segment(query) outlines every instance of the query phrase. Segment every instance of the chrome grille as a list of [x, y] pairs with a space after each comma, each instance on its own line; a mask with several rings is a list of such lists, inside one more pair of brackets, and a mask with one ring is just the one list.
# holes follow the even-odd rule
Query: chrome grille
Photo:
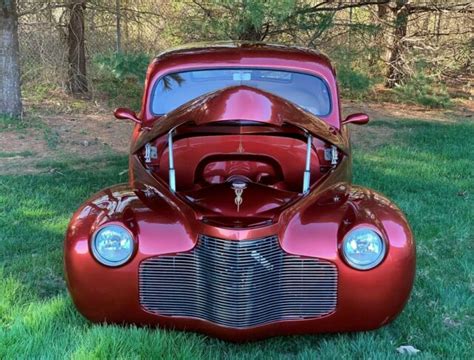
[[201, 235], [194, 249], [188, 252], [150, 258], [141, 263], [139, 275], [140, 303], [145, 310], [160, 315], [189, 317], [203, 319], [221, 325], [237, 328], [250, 327], [276, 321], [319, 317], [335, 311], [337, 299], [337, 270], [335, 265], [328, 261], [291, 255], [282, 251], [276, 236], [244, 241], [224, 240]]

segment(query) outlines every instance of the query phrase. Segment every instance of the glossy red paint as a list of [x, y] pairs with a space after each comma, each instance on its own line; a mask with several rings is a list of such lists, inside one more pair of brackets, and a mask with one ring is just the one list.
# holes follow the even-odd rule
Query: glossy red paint
[[[96, 322], [129, 323], [204, 332], [210, 335], [233, 341], [245, 341], [280, 335], [308, 333], [354, 331], [375, 329], [391, 321], [400, 313], [409, 297], [415, 273], [415, 246], [410, 228], [403, 214], [391, 201], [374, 191], [351, 184], [351, 155], [347, 127], [341, 124], [335, 75], [327, 59], [310, 51], [271, 46], [233, 44], [206, 48], [200, 47], [170, 52], [156, 59], [150, 66], [147, 76], [142, 110], [138, 117], [144, 123], [135, 127], [130, 156], [130, 183], [111, 187], [100, 192], [84, 203], [73, 216], [66, 235], [65, 250], [65, 263], [68, 286], [76, 307], [87, 318]], [[139, 299], [138, 269], [143, 260], [160, 255], [182, 253], [193, 249], [200, 234], [233, 241], [244, 241], [277, 234], [282, 251], [303, 257], [325, 259], [336, 265], [338, 274], [337, 306], [335, 311], [323, 317], [276, 322], [247, 328], [234, 328], [195, 318], [155, 315], [144, 310]], [[324, 78], [331, 90], [333, 104], [330, 116], [319, 119], [276, 96], [243, 86], [225, 89], [199, 98], [158, 119], [154, 119], [148, 111], [148, 98], [151, 86], [161, 75], [184, 69], [226, 67], [231, 66], [286, 68], [313, 73]], [[128, 263], [115, 269], [99, 264], [91, 254], [91, 235], [104, 224], [119, 224], [129, 229], [134, 236], [137, 250]], [[385, 259], [374, 269], [365, 271], [355, 270], [346, 263], [341, 252], [342, 241], [349, 231], [360, 226], [372, 227], [382, 235], [388, 249]], [[241, 210], [237, 211], [234, 202], [234, 192], [226, 181], [231, 176], [244, 176], [249, 179]], [[174, 154], [177, 184], [176, 193], [169, 188], [167, 132], [175, 128]], [[312, 135], [311, 166], [311, 189], [306, 195], [302, 193], [307, 133]], [[144, 144], [156, 146], [158, 156], [147, 163], [144, 158]], [[337, 164], [331, 164], [324, 154], [334, 146], [337, 150]], [[129, 117], [122, 109], [118, 117]]]
[[130, 120], [136, 123], [141, 125], [142, 121], [140, 120], [135, 112], [129, 109], [125, 108], [118, 108], [114, 110], [114, 115], [117, 119]]
[[363, 113], [355, 113], [357, 114], [352, 114], [347, 117], [342, 123], [344, 125], [351, 123], [354, 124], [360, 125], [364, 125], [368, 123], [369, 121], [369, 116]]
[[167, 74], [188, 70], [227, 68], [259, 68], [284, 70], [307, 73], [320, 77], [327, 83], [333, 103], [330, 114], [325, 117], [328, 123], [337, 128], [340, 126], [340, 107], [338, 101], [338, 91], [333, 69], [327, 57], [313, 50], [302, 48], [296, 48], [256, 43], [226, 42], [217, 44], [193, 45], [168, 51], [160, 55], [153, 61], [148, 70], [140, 116], [146, 124], [155, 121], [155, 116], [150, 112], [149, 99], [153, 86], [157, 80]]
[[[262, 125], [273, 128], [280, 128], [286, 125], [292, 125], [300, 129], [339, 147], [343, 151], [348, 151], [348, 139], [344, 136], [324, 118], [319, 118], [307, 112], [290, 102], [279, 97], [248, 86], [236, 86], [220, 90], [210, 94], [204, 95], [190, 102], [162, 117], [150, 129], [142, 131], [137, 141], [132, 147], [132, 153], [136, 151], [147, 143], [175, 128], [189, 123], [198, 126], [211, 125], [216, 124], [221, 127], [243, 119], [247, 122], [256, 122]], [[239, 134], [243, 131], [238, 129]]]

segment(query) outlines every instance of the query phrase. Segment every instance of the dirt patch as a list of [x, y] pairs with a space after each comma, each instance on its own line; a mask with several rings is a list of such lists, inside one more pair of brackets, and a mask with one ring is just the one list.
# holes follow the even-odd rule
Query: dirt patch
[[47, 144], [41, 136], [39, 137], [31, 131], [21, 130], [14, 130], [12, 131], [4, 131], [0, 133], [0, 153], [3, 154], [0, 160], [0, 174], [5, 174], [21, 172], [31, 172], [31, 164], [43, 158], [47, 152]]
[[115, 120], [110, 109], [97, 108], [95, 113], [90, 112], [70, 114], [67, 111], [63, 114], [52, 113], [46, 109], [35, 109], [34, 114], [29, 115], [34, 121], [30, 127], [15, 129], [9, 129], [0, 132], [0, 159], [0, 174], [36, 173], [48, 171], [48, 167], [39, 167], [38, 164], [47, 162], [62, 161], [73, 158], [80, 162], [91, 160], [105, 154], [127, 154], [133, 126], [130, 122]]
[[381, 120], [388, 120], [392, 122], [401, 122], [405, 120], [413, 120], [434, 122], [453, 123], [470, 119], [474, 119], [474, 101], [465, 101], [452, 109], [446, 110], [441, 110], [429, 109], [421, 106], [383, 102], [377, 103], [365, 103], [347, 100], [342, 102], [342, 110], [343, 118], [350, 114], [360, 112], [368, 114], [371, 120], [369, 124], [365, 126], [350, 125], [351, 135], [351, 140], [355, 148], [366, 150], [377, 148], [391, 142], [394, 135], [397, 131], [395, 128], [386, 126], [370, 126]]
[[33, 134], [22, 133], [18, 131], [6, 131], [1, 133], [0, 142], [0, 151], [3, 153], [8, 153], [12, 154], [32, 152], [30, 153], [34, 154], [39, 154], [43, 153], [46, 149], [46, 145], [43, 138], [39, 138]]
[[108, 149], [118, 153], [127, 153], [129, 145], [130, 137], [133, 127], [130, 122], [120, 120], [116, 120], [111, 113], [91, 114], [83, 114], [78, 116], [64, 115], [56, 115], [43, 117], [43, 121], [47, 127], [59, 137], [58, 150], [63, 150], [69, 153], [85, 156], [96, 156], [104, 150]]
[[458, 103], [449, 109], [430, 109], [425, 107], [414, 105], [390, 103], [386, 102], [366, 103], [355, 101], [342, 101], [342, 112], [344, 117], [352, 113], [359, 112], [367, 113], [373, 119], [412, 119], [440, 122], [456, 122], [458, 118], [474, 118], [474, 101], [463, 100]]
[[[42, 101], [25, 100], [27, 112], [26, 122], [31, 117], [32, 127], [0, 129], [0, 174], [22, 174], [58, 171], [54, 167], [54, 162], [71, 160], [76, 161], [81, 168], [89, 161], [108, 154], [124, 155], [128, 153], [133, 123], [115, 119], [110, 108], [106, 104], [84, 99], [72, 99], [62, 94], [57, 94], [56, 100]], [[384, 119], [398, 121], [405, 119], [416, 119], [427, 121], [453, 122], [460, 118], [470, 119], [474, 115], [472, 101], [467, 101], [467, 105], [450, 110], [429, 110], [420, 106], [386, 103], [366, 103], [351, 101], [343, 101], [343, 116], [357, 112], [366, 112], [371, 118], [371, 123]], [[396, 130], [391, 127], [381, 126], [351, 126], [352, 140], [356, 148], [371, 149], [389, 143]]]
[[375, 149], [385, 145], [393, 141], [393, 137], [397, 130], [387, 127], [371, 127], [370, 125], [366, 126], [350, 125], [350, 129], [351, 143], [355, 149], [368, 150]]

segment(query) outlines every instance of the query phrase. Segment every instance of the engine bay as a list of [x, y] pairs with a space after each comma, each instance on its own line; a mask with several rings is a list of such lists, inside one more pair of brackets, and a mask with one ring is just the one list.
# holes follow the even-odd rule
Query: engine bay
[[208, 127], [195, 127], [193, 132], [182, 128], [161, 136], [150, 142], [139, 152], [139, 156], [146, 169], [157, 179], [167, 184], [184, 200], [190, 203], [207, 218], [247, 218], [247, 221], [257, 221], [274, 218], [281, 210], [306, 193], [310, 187], [324, 177], [330, 170], [336, 166], [340, 155], [336, 147], [318, 138], [309, 135], [294, 126], [277, 133], [273, 127], [250, 124], [236, 123], [232, 125]]

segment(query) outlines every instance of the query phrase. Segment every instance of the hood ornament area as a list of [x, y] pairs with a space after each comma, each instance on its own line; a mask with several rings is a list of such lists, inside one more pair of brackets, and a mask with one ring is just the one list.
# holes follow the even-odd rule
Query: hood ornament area
[[237, 212], [239, 212], [241, 204], [243, 203], [243, 196], [242, 198], [243, 192], [247, 186], [245, 182], [240, 180], [237, 180], [232, 182], [232, 186], [231, 186], [235, 193], [235, 197], [234, 201], [237, 207]]

